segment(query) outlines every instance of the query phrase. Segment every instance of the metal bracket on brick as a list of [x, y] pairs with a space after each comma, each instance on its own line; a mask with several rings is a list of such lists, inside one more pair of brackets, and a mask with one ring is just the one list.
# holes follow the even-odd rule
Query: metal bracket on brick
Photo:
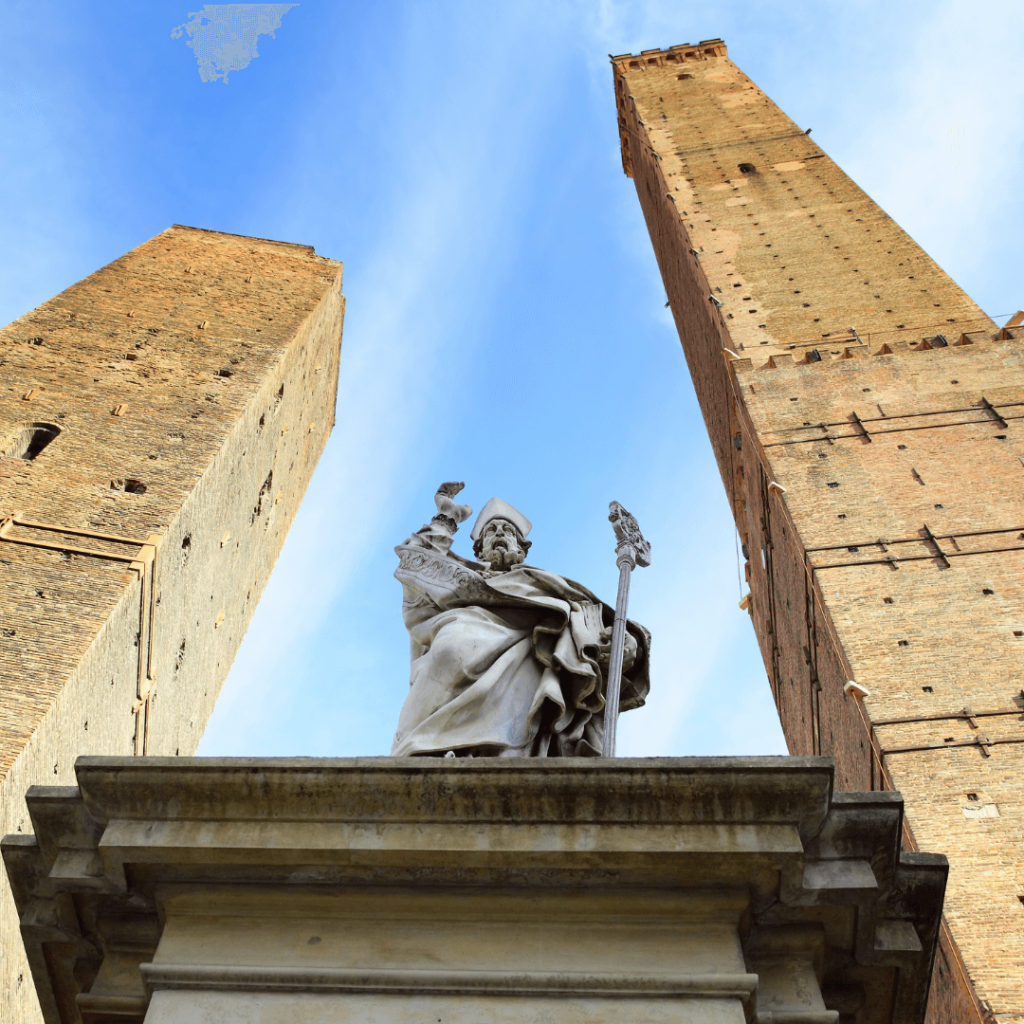
[[[1024, 419], [1024, 411], [1019, 415], [1003, 416], [998, 409], [1024, 409], [1024, 402], [1002, 403], [997, 407], [982, 396], [978, 406], [861, 418], [853, 411], [849, 420], [788, 427], [768, 432], [762, 447], [767, 448], [813, 443], [825, 439], [831, 443], [840, 439], [862, 439], [866, 436], [869, 441], [881, 434], [892, 434], [977, 424], [996, 424], [1007, 430], [1010, 421]], [[953, 419], [921, 424], [898, 422], [910, 421], [924, 417], [951, 417], [981, 411], [989, 414], [979, 418]], [[852, 424], [859, 428], [859, 432], [833, 433], [830, 428], [848, 427]], [[886, 427], [868, 429], [868, 423], [885, 423]]]
[[[954, 558], [985, 554], [1024, 551], [1024, 545], [1016, 544], [995, 547], [989, 546], [977, 548], [971, 546], [971, 538], [1006, 536], [1015, 541], [1022, 539], [1024, 527], [1018, 527], [940, 535], [936, 535], [923, 523], [922, 536], [890, 540], [880, 538], [873, 540], [858, 540], [842, 544], [807, 550], [812, 572], [823, 569], [886, 564], [894, 569], [899, 567], [897, 563], [941, 559], [944, 568], [948, 568]], [[884, 557], [851, 559], [823, 562], [816, 560], [829, 557], [828, 552], [859, 553], [861, 548], [876, 548], [885, 553]], [[895, 554], [888, 549], [901, 545], [919, 545], [927, 549], [921, 553]], [[956, 550], [949, 550], [940, 545], [939, 541], [949, 541]]]

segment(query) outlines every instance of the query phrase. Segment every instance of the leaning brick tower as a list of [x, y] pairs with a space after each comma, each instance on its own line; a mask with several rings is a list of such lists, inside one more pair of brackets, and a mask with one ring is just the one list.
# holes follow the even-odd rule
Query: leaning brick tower
[[[74, 784], [73, 762], [79, 754], [193, 755], [333, 424], [343, 311], [340, 264], [316, 255], [311, 247], [174, 226], [0, 330], [0, 775], [0, 834], [37, 831], [25, 812], [25, 792], [31, 784]], [[0, 874], [0, 1020], [37, 1021], [39, 1010], [5, 873]], [[69, 941], [57, 903], [51, 916], [34, 924], [45, 942]]]
[[[624, 170], [634, 180], [698, 398], [743, 545], [750, 593], [746, 599], [791, 752], [835, 757], [838, 784], [847, 789], [894, 789], [906, 799], [904, 845], [946, 852], [951, 862], [944, 928], [933, 974], [929, 1021], [1024, 1021], [1024, 724], [1024, 328], [998, 326], [732, 62], [718, 39], [612, 58]], [[869, 1020], [864, 1007], [846, 1019]]]

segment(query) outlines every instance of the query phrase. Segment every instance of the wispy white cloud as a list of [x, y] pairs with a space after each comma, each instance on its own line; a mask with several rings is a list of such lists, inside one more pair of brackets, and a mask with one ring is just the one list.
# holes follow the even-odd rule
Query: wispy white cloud
[[948, 0], [923, 11], [915, 32], [896, 42], [897, 58], [864, 90], [871, 116], [864, 117], [864, 104], [843, 113], [850, 140], [841, 157], [849, 173], [991, 314], [1011, 313], [1024, 303], [1024, 270], [1010, 223], [1019, 222], [1024, 210], [1019, 184], [1024, 166], [1024, 80], [1019, 73], [1019, 42], [1024, 31], [1024, 11], [1019, 3], [994, 2], [984, 5], [984, 54], [976, 50], [981, 7], [958, 0]]
[[[497, 240], [516, 233], [514, 199], [528, 146], [525, 142], [544, 96], [539, 82], [531, 89], [513, 89], [520, 69], [507, 44], [527, 37], [531, 22], [523, 15], [489, 21], [484, 38], [476, 37], [459, 70], [446, 77], [444, 93], [433, 95], [426, 118], [415, 86], [403, 111], [400, 90], [386, 102], [392, 153], [401, 153], [401, 164], [387, 168], [392, 183], [388, 218], [377, 227], [377, 242], [346, 267], [347, 310], [335, 430], [220, 699], [202, 749], [214, 748], [239, 731], [239, 716], [259, 718], [261, 697], [272, 690], [296, 652], [321, 631], [336, 596], [360, 585], [354, 575], [400, 539], [399, 532], [414, 529], [396, 510], [413, 507], [423, 468], [417, 453], [448, 439], [461, 377], [474, 361], [480, 338], [467, 324], [486, 319], [493, 292], [487, 277], [503, 260]], [[472, 145], [444, 146], [437, 126], [473, 124]], [[428, 39], [407, 38], [406, 47], [430, 48]], [[345, 238], [336, 239], [334, 256], [346, 259]]]

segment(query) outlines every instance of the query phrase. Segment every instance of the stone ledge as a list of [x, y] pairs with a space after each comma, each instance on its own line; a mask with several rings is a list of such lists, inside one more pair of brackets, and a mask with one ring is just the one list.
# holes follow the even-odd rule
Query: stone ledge
[[834, 794], [831, 761], [809, 758], [561, 759], [557, 760], [81, 758], [76, 766], [79, 788], [33, 788], [27, 798], [37, 835], [5, 838], [3, 851], [46, 1024], [92, 1024], [115, 1014], [125, 1022], [176, 1020], [166, 1000], [146, 1010], [153, 993], [174, 995], [174, 1014], [188, 1012], [188, 993], [222, 999], [242, 1021], [256, 997], [272, 1022], [289, 1020], [295, 993], [321, 993], [328, 1021], [332, 996], [387, 1000], [387, 1014], [413, 997], [455, 1000], [465, 1010], [475, 1000], [521, 1000], [525, 1011], [576, 1013], [583, 998], [600, 1013], [608, 1000], [638, 1001], [652, 1012], [678, 1004], [681, 1020], [836, 1021], [820, 992], [862, 990], [856, 1024], [921, 1024], [938, 930], [947, 867], [943, 857], [901, 854], [902, 800], [894, 793]]

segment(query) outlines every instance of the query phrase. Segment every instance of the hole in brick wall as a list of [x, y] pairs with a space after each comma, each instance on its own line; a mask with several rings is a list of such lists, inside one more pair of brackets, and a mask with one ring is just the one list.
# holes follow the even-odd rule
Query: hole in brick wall
[[261, 414], [258, 424], [258, 430], [263, 428], [265, 424], [265, 414]]
[[905, 640], [900, 640], [899, 642], [898, 640], [898, 645], [902, 647], [905, 646], [909, 646], [909, 641]]
[[179, 670], [182, 664], [184, 658], [186, 647], [186, 640], [183, 638], [179, 646], [176, 656], [175, 672]]
[[1007, 435], [994, 435], [994, 438], [1000, 440], [1005, 440], [1007, 437]]
[[752, 174], [757, 173], [756, 165], [747, 162], [738, 164], [739, 171], [744, 174]]
[[184, 553], [186, 558], [190, 552], [192, 542], [190, 533], [183, 538], [181, 544], [181, 548]]
[[840, 486], [838, 482], [830, 482], [826, 485], [832, 489], [838, 488]]
[[53, 424], [37, 422], [23, 425], [8, 439], [2, 453], [8, 457], [31, 461], [35, 459], [61, 432], [60, 428]]
[[934, 692], [933, 687], [929, 686], [922, 686], [922, 691], [928, 693], [932, 693]]
[[994, 594], [994, 590], [990, 588], [983, 588], [981, 592], [985, 595], [992, 595]]
[[275, 402], [275, 407], [278, 406], [283, 399], [284, 393], [284, 385], [282, 384], [278, 391], [276, 395]]
[[217, 371], [217, 376], [224, 378], [229, 378], [233, 375], [234, 371], [229, 368], [224, 367]]
[[799, 400], [798, 397], [791, 397], [790, 400], [792, 402], [796, 402]]
[[945, 743], [951, 743], [955, 742], [955, 738], [953, 737], [947, 737], [942, 741]]
[[840, 519], [844, 519], [847, 517], [846, 514], [838, 514], [838, 517], [836, 517]]
[[945, 507], [941, 504], [935, 504], [934, 507], [936, 509], [942, 509]]
[[966, 794], [967, 801], [976, 802], [979, 800], [977, 792], [970, 792]]
[[883, 597], [883, 602], [887, 604], [891, 604], [894, 603], [892, 597], [885, 597], [884, 599]]
[[110, 485], [110, 489], [138, 495], [146, 494], [147, 489], [147, 485], [137, 479], [131, 478], [119, 479], [111, 480]]
[[907, 446], [904, 444], [900, 444], [897, 446], [899, 451], [900, 450], [905, 450]]
[[1024, 631], [1020, 630], [1014, 630], [1013, 633], [1014, 636], [1019, 637], [1024, 636]]
[[273, 481], [273, 471], [268, 472], [268, 476], [261, 487], [257, 498], [257, 502], [254, 508], [251, 519], [251, 524], [254, 524], [261, 514], [264, 500], [272, 489]]

